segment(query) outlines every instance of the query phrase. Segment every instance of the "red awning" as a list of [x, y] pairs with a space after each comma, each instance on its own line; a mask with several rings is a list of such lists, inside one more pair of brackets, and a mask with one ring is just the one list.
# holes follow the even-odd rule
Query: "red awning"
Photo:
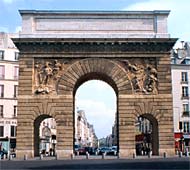
[[175, 139], [179, 139], [183, 137], [183, 133], [179, 132], [180, 133], [174, 133], [174, 135]]
[[135, 138], [136, 142], [139, 142], [144, 140], [144, 134], [138, 134], [140, 135], [136, 135]]

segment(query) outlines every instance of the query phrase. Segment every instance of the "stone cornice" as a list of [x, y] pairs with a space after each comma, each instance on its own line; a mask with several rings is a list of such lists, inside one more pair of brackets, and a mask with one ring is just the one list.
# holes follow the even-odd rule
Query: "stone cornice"
[[142, 15], [140, 16], [145, 15], [168, 15], [170, 12], [170, 10], [163, 10], [145, 11], [117, 11], [99, 10], [90, 11], [86, 10], [19, 10], [19, 13], [22, 15], [26, 14], [29, 15], [51, 15], [49, 14], [58, 15], [68, 15], [82, 16], [87, 15], [85, 16], [89, 17], [89, 15], [97, 15], [101, 16], [108, 15], [114, 16], [112, 15]]
[[22, 54], [23, 53], [36, 53], [40, 54], [49, 53], [84, 53], [133, 53], [131, 52], [140, 53], [144, 52], [147, 53], [166, 53], [170, 52], [170, 51], [174, 45], [177, 39], [172, 38], [156, 38], [152, 39], [138, 38], [124, 39], [120, 38], [118, 39], [114, 38], [106, 39], [100, 39], [102, 38], [97, 39], [93, 38], [89, 39], [73, 39], [53, 38], [14, 38], [13, 40], [15, 44]]

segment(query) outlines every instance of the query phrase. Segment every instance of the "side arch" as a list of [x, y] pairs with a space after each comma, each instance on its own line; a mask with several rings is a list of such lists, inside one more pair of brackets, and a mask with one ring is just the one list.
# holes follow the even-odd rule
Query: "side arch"
[[157, 108], [154, 103], [150, 102], [140, 102], [135, 104], [135, 110], [134, 114], [135, 118], [137, 118], [141, 117], [149, 120], [152, 126], [151, 138], [152, 142], [152, 154], [155, 155], [159, 155], [159, 122], [162, 116], [162, 113]]
[[42, 114], [38, 116], [34, 121], [34, 156], [39, 156], [40, 151], [39, 148], [40, 141], [39, 134], [40, 123], [45, 119], [48, 118], [52, 118], [50, 115]]

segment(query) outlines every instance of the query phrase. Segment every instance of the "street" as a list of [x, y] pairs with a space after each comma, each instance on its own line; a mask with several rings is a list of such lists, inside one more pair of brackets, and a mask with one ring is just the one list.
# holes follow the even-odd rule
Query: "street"
[[107, 159], [103, 160], [99, 159], [87, 159], [75, 160], [77, 159], [71, 160], [28, 160], [26, 161], [22, 160], [2, 161], [0, 163], [0, 170], [59, 170], [73, 170], [77, 169], [86, 170], [122, 170], [126, 169], [127, 170], [164, 170], [189, 170], [190, 168], [190, 159], [188, 158], [151, 158], [147, 159]]

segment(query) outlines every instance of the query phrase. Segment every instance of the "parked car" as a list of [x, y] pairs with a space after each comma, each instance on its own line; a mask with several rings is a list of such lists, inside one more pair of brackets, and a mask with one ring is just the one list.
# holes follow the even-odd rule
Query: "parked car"
[[76, 156], [79, 148], [79, 145], [76, 145], [75, 143], [74, 148], [74, 153]]
[[117, 147], [118, 146], [114, 146], [110, 147], [110, 150], [108, 154], [111, 155], [115, 155], [116, 156], [118, 152]]
[[82, 148], [78, 148], [78, 151], [79, 155], [86, 155], [86, 150], [83, 146]]
[[85, 147], [86, 152], [87, 152], [91, 155], [95, 155], [96, 151], [97, 150], [93, 147]]
[[9, 154], [12, 155], [13, 158], [16, 158], [16, 154], [17, 153], [13, 152]]
[[102, 147], [101, 149], [100, 147], [98, 154], [101, 155], [104, 153], [107, 154], [109, 154], [110, 150], [110, 148], [108, 147]]

